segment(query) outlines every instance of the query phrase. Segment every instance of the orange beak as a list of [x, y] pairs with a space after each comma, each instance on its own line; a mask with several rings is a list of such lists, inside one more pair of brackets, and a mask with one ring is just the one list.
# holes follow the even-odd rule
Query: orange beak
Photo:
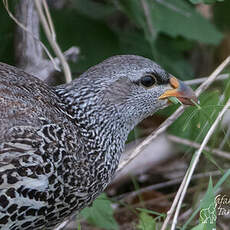
[[193, 90], [188, 86], [183, 83], [183, 82], [172, 76], [169, 81], [169, 82], [173, 89], [167, 90], [158, 98], [161, 99], [165, 99], [171, 97], [175, 97], [183, 103], [183, 104], [188, 105], [194, 105], [193, 101], [197, 103], [198, 103], [198, 100]]

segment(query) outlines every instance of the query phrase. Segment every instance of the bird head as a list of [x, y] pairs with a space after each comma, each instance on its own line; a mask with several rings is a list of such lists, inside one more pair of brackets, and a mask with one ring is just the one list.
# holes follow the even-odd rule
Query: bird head
[[115, 107], [119, 113], [125, 120], [125, 122], [130, 123], [132, 127], [148, 116], [152, 115], [158, 110], [165, 107], [169, 104], [169, 97], [173, 96], [178, 98], [183, 104], [192, 104], [191, 98], [192, 100], [197, 101], [196, 97], [192, 89], [176, 78], [167, 72], [157, 64], [151, 60], [146, 58], [134, 55], [121, 55], [117, 56], [114, 56], [91, 68], [80, 77], [85, 80], [82, 83], [99, 95], [100, 100], [99, 105], [103, 105], [108, 108]]

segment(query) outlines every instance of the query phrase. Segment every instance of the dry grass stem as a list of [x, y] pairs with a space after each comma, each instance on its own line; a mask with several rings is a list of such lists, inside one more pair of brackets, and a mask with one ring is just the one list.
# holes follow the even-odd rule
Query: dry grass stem
[[[209, 86], [229, 63], [230, 63], [230, 56], [226, 58], [216, 69], [205, 82], [203, 82], [201, 86], [196, 90], [196, 95], [199, 96], [203, 91], [209, 87]], [[165, 220], [161, 229], [162, 230], [166, 230], [168, 224], [174, 212], [176, 206], [178, 202], [180, 197], [181, 197], [181, 193], [183, 188], [184, 187], [187, 180], [188, 171], [187, 171], [183, 181], [182, 182], [175, 198], [174, 199], [173, 204], [167, 214], [167, 216]], [[201, 146], [202, 148], [202, 145]]]
[[8, 0], [3, 0], [3, 4], [10, 18], [21, 28], [33, 37], [33, 39], [34, 39], [39, 42], [40, 46], [41, 45], [48, 57], [51, 61], [53, 64], [55, 69], [59, 71], [60, 70], [58, 66], [56, 64], [53, 57], [52, 56], [46, 47], [40, 40], [40, 39], [35, 36], [34, 35], [34, 34], [30, 32], [32, 31], [30, 31], [21, 23], [16, 19], [9, 9]]
[[[190, 80], [184, 81], [187, 85], [193, 85], [200, 84], [207, 80], [209, 78], [207, 77], [202, 77], [204, 78], [199, 78]], [[215, 80], [216, 81], [224, 80], [228, 79], [230, 75], [228, 74], [220, 74], [222, 75], [218, 75]]]
[[[76, 62], [78, 58], [79, 52], [80, 54], [80, 49], [77, 47], [74, 46], [70, 48], [64, 52], [64, 55], [66, 59], [72, 61], [72, 62]], [[60, 60], [57, 56], [56, 58], [54, 58], [55, 63], [59, 65], [60, 64]]]
[[[66, 80], [66, 82], [71, 82], [72, 78], [71, 72], [68, 64], [61, 50], [56, 41], [55, 39], [54, 41], [55, 36], [51, 34], [53, 33], [52, 32], [49, 27], [52, 24], [48, 24], [47, 20], [43, 11], [41, 0], [35, 0], [34, 2], [43, 27], [44, 31], [49, 42], [51, 46], [58, 58], [59, 58], [62, 65]], [[45, 12], [49, 12], [47, 8]], [[48, 5], [42, 5], [45, 7]], [[54, 30], [53, 28], [52, 30]]]
[[[163, 195], [165, 196], [161, 196], [151, 199], [149, 199], [144, 201], [143, 200], [141, 204], [144, 206], [157, 204], [157, 205], [162, 202], [164, 202], [171, 199], [172, 198], [177, 194], [174, 192], [171, 193]], [[195, 187], [192, 187], [188, 189], [188, 193], [194, 193], [194, 191], [196, 191], [198, 186], [193, 186]], [[127, 210], [127, 207], [119, 207], [117, 212], [121, 213], [122, 212], [125, 210]], [[139, 203], [132, 204], [131, 208], [138, 208], [140, 207], [140, 203]], [[200, 185], [199, 186], [199, 187], [203, 187], [206, 185], [204, 184]]]
[[187, 171], [180, 186], [178, 190], [171, 206], [167, 213], [167, 216], [161, 228], [161, 230], [166, 230], [168, 224], [171, 218], [171, 217], [173, 214], [176, 207], [181, 194], [183, 190], [183, 188], [182, 183], [183, 185], [186, 181], [188, 175], [188, 171]]
[[[168, 135], [167, 137], [172, 141], [176, 143], [177, 143], [189, 146], [189, 147], [196, 148], [196, 149], [200, 148], [201, 144], [200, 144], [196, 142], [192, 141], [182, 138], [172, 135]], [[209, 147], [206, 147], [203, 149], [214, 154], [217, 156], [223, 157], [224, 158], [230, 160], [230, 153], [217, 149], [213, 149]]]
[[228, 56], [216, 69], [207, 79], [204, 83], [199, 86], [196, 91], [196, 95], [198, 96], [210, 86], [216, 78], [222, 71], [230, 62], [230, 56]]
[[53, 40], [56, 41], [56, 35], [52, 19], [50, 13], [49, 8], [47, 4], [46, 0], [42, 0], [43, 7], [45, 11], [45, 13], [47, 20], [48, 24], [52, 37]]
[[[178, 177], [180, 178], [171, 179], [173, 180], [163, 182], [161, 183], [155, 184], [142, 188], [141, 188], [136, 191], [125, 193], [122, 194], [114, 198], [115, 200], [119, 200], [126, 201], [141, 194], [142, 193], [151, 191], [160, 189], [179, 184], [183, 179], [183, 177]], [[192, 180], [208, 177], [213, 176], [218, 176], [222, 174], [220, 171], [216, 170], [216, 171], [207, 172], [203, 173], [199, 173], [195, 175], [193, 175]]]
[[230, 97], [222, 110], [219, 114], [215, 121], [212, 125], [204, 139], [199, 149], [195, 154], [195, 157], [192, 163], [191, 168], [190, 166], [186, 174], [188, 176], [185, 176], [186, 180], [182, 182], [181, 187], [183, 188], [181, 194], [180, 194], [177, 206], [173, 220], [171, 228], [171, 230], [174, 230], [176, 227], [177, 221], [181, 207], [182, 203], [184, 198], [189, 184], [191, 180], [192, 176], [197, 164], [198, 164], [199, 160], [201, 154], [208, 142], [214, 132], [217, 127], [218, 124], [222, 118], [225, 112], [229, 109], [230, 105]]

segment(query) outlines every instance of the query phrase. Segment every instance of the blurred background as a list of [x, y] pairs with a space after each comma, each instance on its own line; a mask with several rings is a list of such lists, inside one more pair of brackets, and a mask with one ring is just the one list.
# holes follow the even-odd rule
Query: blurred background
[[[230, 54], [230, 0], [77, 0], [48, 0], [57, 36], [57, 40], [63, 52], [74, 45], [81, 50], [75, 62], [69, 62], [74, 79], [88, 68], [111, 56], [121, 54], [135, 54], [150, 58], [159, 64], [172, 74], [184, 81], [206, 77]], [[201, 110], [195, 107], [186, 109], [185, 113], [169, 128], [168, 132], [156, 139], [141, 155], [122, 171], [117, 174], [113, 182], [104, 194], [96, 200], [91, 208], [86, 208], [80, 217], [74, 217], [66, 229], [153, 229], [159, 229], [171, 204], [173, 199], [196, 148], [202, 141], [220, 111], [230, 95], [230, 83], [228, 75], [225, 80], [217, 81], [205, 92], [200, 96]], [[209, 143], [209, 147], [202, 156], [189, 189], [179, 218], [178, 229], [206, 229], [198, 228], [201, 221], [199, 210], [203, 207], [208, 207], [215, 197], [219, 195], [228, 199], [228, 203], [216, 207], [217, 229], [230, 229], [230, 184], [228, 183], [226, 171], [230, 164], [230, 114], [227, 113]], [[0, 61], [16, 66], [15, 55], [15, 22], [10, 18], [1, 1], [0, 6]], [[134, 149], [137, 144], [163, 122], [180, 105], [172, 105], [144, 121], [130, 134], [127, 144], [127, 148], [124, 157]], [[41, 39], [48, 48], [50, 47], [44, 34], [41, 29]], [[10, 9], [14, 14], [16, 0], [9, 2]], [[222, 183], [215, 190], [213, 186], [221, 180]], [[59, 72], [58, 76], [64, 83], [64, 77]], [[226, 210], [225, 214], [221, 215], [220, 208]], [[229, 75], [229, 67], [223, 72]], [[190, 85], [195, 89], [199, 84]], [[212, 201], [206, 198], [212, 195]], [[209, 200], [202, 203], [200, 199]]]

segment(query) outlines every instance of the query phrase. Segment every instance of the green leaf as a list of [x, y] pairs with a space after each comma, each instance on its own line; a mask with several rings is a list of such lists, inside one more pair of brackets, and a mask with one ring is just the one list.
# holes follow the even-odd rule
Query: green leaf
[[[218, 44], [222, 38], [222, 34], [206, 19], [199, 14], [191, 5], [186, 2], [182, 0], [173, 1], [169, 0], [159, 1], [146, 0], [149, 14], [149, 18], [153, 24], [153, 28], [150, 28], [155, 31], [156, 36], [159, 32], [163, 32], [173, 37], [182, 36], [188, 39], [195, 40], [206, 43], [211, 44]], [[150, 30], [146, 17], [143, 11], [144, 10], [139, 0], [119, 0], [120, 8], [140, 27], [145, 31]], [[154, 41], [154, 38], [151, 39]]]
[[190, 64], [187, 62], [184, 56], [184, 52], [190, 50], [192, 47], [192, 43], [181, 38], [175, 38], [173, 39], [168, 36], [164, 35], [159, 35], [155, 42], [155, 51], [158, 53], [155, 55], [157, 58], [157, 62], [161, 64], [161, 66], [167, 70], [167, 71], [181, 79], [186, 80], [184, 79], [189, 79], [193, 78], [194, 74]]
[[220, 30], [228, 32], [229, 31], [230, 23], [230, 16], [229, 12], [230, 6], [230, 1], [228, 0], [225, 1], [214, 5], [216, 6], [214, 7], [213, 8], [213, 14], [214, 18], [213, 19], [217, 26]]
[[97, 2], [90, 0], [73, 0], [72, 3], [76, 10], [80, 13], [88, 17], [89, 18], [98, 20], [99, 19], [103, 19], [108, 16], [115, 12], [115, 8], [111, 5], [109, 4], [105, 4]]
[[149, 0], [152, 4], [150, 4], [152, 13], [152, 21], [157, 31], [161, 31], [170, 35], [171, 36], [175, 37], [180, 35], [188, 39], [196, 40], [202, 42], [212, 44], [218, 44], [222, 38], [222, 34], [206, 19], [199, 14], [194, 8], [184, 1], [182, 0], [173, 1], [169, 0], [159, 1], [155, 1], [153, 5], [153, 1]]
[[216, 207], [214, 190], [212, 180], [210, 176], [210, 178], [208, 188], [208, 189], [203, 199], [200, 204], [200, 223], [205, 225], [206, 229], [215, 229], [216, 227], [216, 221], [217, 217], [216, 212]]
[[226, 81], [224, 82], [224, 86], [226, 86], [224, 90], [224, 97], [225, 95], [224, 103], [222, 104], [226, 104], [228, 99], [230, 98], [230, 79], [228, 79], [226, 83]]
[[192, 228], [191, 230], [207, 230], [205, 224], [202, 223]]
[[[0, 50], [0, 58], [1, 62], [5, 62], [9, 64], [14, 64], [14, 30], [15, 24], [8, 14], [7, 13], [3, 5], [2, 0], [0, 3], [0, 21], [5, 23], [1, 23], [0, 30], [0, 45], [1, 43]], [[12, 12], [13, 14], [13, 10], [15, 7], [15, 2], [11, 1], [9, 1], [9, 8]]]
[[134, 54], [144, 56], [150, 58], [152, 58], [152, 54], [151, 52], [150, 45], [145, 38], [142, 32], [140, 31], [124, 31], [120, 29], [118, 30], [116, 30], [117, 36], [118, 35], [120, 40], [120, 44], [121, 52], [124, 54]]
[[79, 222], [78, 225], [77, 230], [81, 230], [81, 224]]
[[156, 216], [155, 220], [159, 218], [166, 218], [166, 214], [164, 213], [160, 213], [155, 211], [142, 208], [135, 208], [139, 211], [144, 212], [148, 214], [156, 215], [157, 217]]
[[[182, 36], [188, 39], [195, 40], [206, 43], [211, 44], [218, 44], [222, 38], [222, 34], [206, 19], [199, 14], [191, 5], [186, 2], [182, 0], [172, 1], [170, 0], [158, 1], [147, 0], [148, 18], [147, 19], [140, 1], [136, 0], [118, 0], [120, 8], [124, 12], [140, 27], [145, 31], [146, 36], [149, 34], [150, 30], [147, 20], [150, 20], [153, 26], [152, 30], [153, 30], [155, 36], [151, 38], [153, 43], [156, 35], [160, 32], [165, 33], [173, 37]], [[150, 38], [146, 37], [147, 41]]]
[[208, 206], [214, 202], [214, 197], [215, 199], [213, 184], [211, 176], [209, 180], [208, 188], [205, 195], [200, 204], [200, 205], [201, 208], [205, 208], [210, 207]]
[[95, 226], [106, 229], [110, 230], [116, 230], [118, 229], [118, 225], [116, 222], [116, 221], [113, 216], [113, 210], [111, 206], [111, 203], [107, 198], [105, 194], [103, 194], [94, 201], [92, 207], [88, 207], [83, 210], [82, 209], [81, 215], [83, 215], [83, 217], [87, 219], [88, 222]]
[[[230, 175], [230, 169], [226, 171], [224, 175], [220, 178], [216, 184], [213, 189], [215, 194], [217, 191], [223, 183], [227, 180]], [[183, 226], [181, 230], [183, 230], [187, 229], [187, 227], [196, 216], [198, 213], [201, 207], [201, 204], [200, 207], [199, 207], [193, 212], [191, 216], [186, 222]], [[204, 224], [202, 225], [201, 223], [201, 226], [206, 225]]]
[[[58, 41], [62, 49], [65, 50], [72, 46], [78, 46], [81, 51], [80, 56], [77, 63], [71, 65], [72, 71], [83, 72], [88, 68], [119, 52], [119, 41], [117, 36], [105, 22], [98, 20], [94, 20], [87, 17], [83, 15], [78, 13], [76, 9], [67, 9], [63, 8], [62, 10], [52, 10], [52, 17], [55, 25], [56, 33], [60, 35]], [[66, 19], [64, 23], [63, 19]]]
[[116, 2], [118, 3], [117, 4], [118, 8], [119, 9], [127, 15], [130, 19], [134, 21], [135, 24], [143, 29], [147, 26], [146, 21], [144, 17], [144, 14], [143, 9], [139, 0], [120, 0]]
[[[213, 194], [214, 193], [218, 192], [217, 191], [223, 183], [227, 180], [230, 175], [230, 169], [226, 171], [224, 175], [220, 178], [216, 184], [213, 189], [211, 188], [210, 190], [213, 190]], [[183, 230], [187, 229], [187, 227], [190, 223], [195, 217], [199, 211], [201, 207], [201, 204], [200, 207], [199, 207], [193, 212], [191, 216], [186, 222], [183, 226], [181, 230]], [[212, 191], [209, 193], [210, 195], [212, 192]], [[210, 182], [209, 184], [212, 182], [208, 181]], [[210, 187], [212, 187], [211, 184]], [[203, 225], [205, 225], [204, 223]]]
[[[142, 29], [144, 32], [146, 40], [148, 41], [151, 47], [151, 49], [154, 49], [153, 45], [157, 36], [157, 32], [159, 32], [154, 29], [156, 28], [150, 28], [150, 26], [147, 18], [146, 17], [146, 13], [144, 11], [143, 4], [142, 6], [141, 1], [137, 0], [119, 0], [118, 3], [119, 9], [123, 11], [130, 19], [134, 21], [138, 27], [142, 28]], [[149, 11], [147, 14], [150, 13], [151, 16], [151, 11]], [[150, 8], [148, 9], [151, 10]]]
[[139, 222], [137, 226], [137, 229], [140, 230], [152, 230], [156, 228], [156, 223], [153, 217], [152, 217], [145, 212], [141, 212], [139, 216]]
[[135, 38], [130, 37], [128, 47], [131, 43], [135, 47], [136, 51], [140, 49], [140, 44], [143, 44], [143, 47], [148, 47], [144, 54], [140, 53], [141, 54], [148, 57], [150, 51], [151, 58], [152, 58], [159, 63], [167, 70], [173, 74], [183, 79], [187, 79], [193, 77], [193, 72], [191, 66], [186, 62], [182, 51], [180, 47], [186, 47], [185, 42], [181, 41], [179, 46], [172, 42], [169, 38], [163, 37], [161, 32], [168, 35], [172, 38], [183, 38], [200, 41], [205, 43], [214, 44], [218, 44], [222, 38], [221, 34], [208, 20], [204, 18], [189, 4], [182, 0], [172, 1], [168, 0], [162, 1], [158, 1], [146, 0], [147, 6], [147, 14], [140, 0], [118, 0], [118, 8], [126, 14], [137, 26], [143, 30], [146, 40], [149, 44], [149, 47], [145, 45], [145, 42], [137, 42]]

